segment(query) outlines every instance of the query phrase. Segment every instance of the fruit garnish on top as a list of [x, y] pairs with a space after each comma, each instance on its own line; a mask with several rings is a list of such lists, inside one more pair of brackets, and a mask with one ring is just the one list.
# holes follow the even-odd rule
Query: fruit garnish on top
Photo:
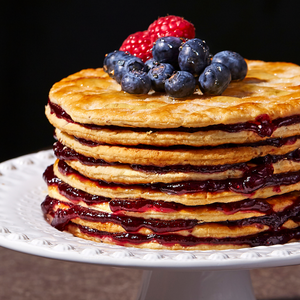
[[140, 31], [128, 36], [119, 49], [109, 53], [105, 57], [103, 64], [103, 69], [120, 84], [123, 91], [133, 94], [147, 94], [151, 89], [157, 92], [164, 92], [168, 95], [175, 98], [183, 98], [192, 95], [197, 87], [206, 95], [221, 95], [229, 85], [232, 80], [243, 80], [247, 73], [247, 63], [241, 55], [235, 52], [227, 50], [218, 53], [213, 56], [210, 52], [209, 47], [204, 40], [195, 37], [195, 28], [193, 24], [178, 16], [167, 16], [160, 18], [152, 23], [146, 31]]

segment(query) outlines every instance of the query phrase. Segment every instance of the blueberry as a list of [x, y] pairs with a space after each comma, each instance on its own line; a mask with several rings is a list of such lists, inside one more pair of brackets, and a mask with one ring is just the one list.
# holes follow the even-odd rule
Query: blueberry
[[149, 70], [158, 65], [158, 62], [153, 59], [155, 58], [151, 58], [149, 59], [145, 62], [145, 66], [149, 68], [147, 69]]
[[193, 94], [194, 90], [195, 90], [196, 84], [194, 76], [190, 73], [185, 71], [177, 71], [177, 72], [173, 74], [170, 78], [165, 81], [165, 90], [167, 94], [175, 98], [179, 98], [186, 97], [192, 94]]
[[119, 83], [121, 82], [126, 61], [132, 58], [132, 56], [128, 57], [123, 57], [117, 61], [112, 72], [112, 73], [111, 77], [113, 78]]
[[197, 38], [189, 40], [180, 47], [180, 52], [178, 58], [179, 68], [184, 71], [190, 72], [195, 76], [199, 76], [201, 73], [209, 63], [210, 59], [209, 47], [207, 45], [205, 41]]
[[232, 80], [240, 80], [244, 79], [247, 73], [248, 67], [247, 69], [247, 64], [243, 57], [239, 54], [235, 52], [226, 50], [218, 53], [213, 57], [212, 62], [216, 62], [221, 63], [225, 65], [230, 69]]
[[182, 42], [181, 38], [169, 36], [167, 37], [163, 37], [158, 39], [154, 44], [152, 49], [153, 59], [161, 63], [168, 63], [172, 64], [177, 65], [178, 61], [179, 47], [181, 46]]
[[131, 57], [131, 56], [132, 55], [127, 52], [116, 50], [107, 54], [106, 55], [103, 64], [103, 68], [106, 73], [107, 73], [112, 77], [114, 77], [114, 73], [113, 71], [115, 66], [118, 61], [119, 60], [124, 58]]
[[163, 92], [165, 89], [165, 83], [166, 79], [170, 78], [174, 72], [175, 70], [173, 66], [169, 64], [165, 63], [160, 63], [160, 64], [152, 68], [148, 73], [148, 75], [151, 80], [153, 90], [154, 90], [158, 92]]
[[151, 81], [146, 72], [145, 72], [141, 70], [133, 70], [126, 72], [123, 76], [121, 83], [122, 90], [128, 93], [135, 94], [146, 94], [150, 91], [151, 87]]
[[228, 69], [225, 65], [218, 63], [212, 63], [212, 64], [205, 68], [204, 72], [200, 75], [199, 79], [199, 83], [200, 89], [203, 93], [204, 94], [217, 95], [221, 95], [228, 86], [231, 80], [231, 74], [229, 68]]
[[140, 58], [133, 56], [129, 56], [131, 57], [127, 57], [124, 59], [120, 59], [115, 66], [114, 71], [114, 79], [119, 83], [121, 83], [122, 78], [125, 73], [132, 70], [142, 70], [144, 71], [146, 67], [142, 60]]

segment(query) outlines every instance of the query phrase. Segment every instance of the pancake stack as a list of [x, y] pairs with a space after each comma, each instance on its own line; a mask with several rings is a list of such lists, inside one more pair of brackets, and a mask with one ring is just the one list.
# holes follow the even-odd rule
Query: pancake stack
[[48, 195], [42, 205], [43, 213], [50, 224], [59, 230], [67, 231], [81, 238], [118, 245], [157, 249], [189, 250], [228, 249], [285, 243], [300, 240], [300, 66], [288, 63], [270, 63], [259, 61], [248, 61], [248, 74], [244, 80], [231, 83], [221, 96], [205, 96], [198, 92], [184, 99], [175, 99], [164, 94], [151, 92], [146, 95], [134, 95], [123, 92], [120, 86], [101, 69], [87, 69], [72, 75], [55, 84], [50, 91], [46, 114], [55, 131], [57, 142], [53, 145], [57, 161], [45, 171], [44, 177], [48, 185]]

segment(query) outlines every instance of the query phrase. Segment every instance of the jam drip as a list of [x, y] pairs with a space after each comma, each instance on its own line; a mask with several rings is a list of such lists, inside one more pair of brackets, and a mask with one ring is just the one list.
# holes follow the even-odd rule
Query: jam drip
[[156, 234], [149, 235], [125, 233], [110, 233], [75, 224], [71, 224], [78, 227], [82, 233], [86, 234], [93, 237], [103, 239], [108, 239], [121, 246], [128, 246], [128, 244], [135, 245], [139, 245], [153, 241], [165, 246], [172, 246], [178, 244], [184, 247], [189, 247], [200, 245], [236, 245], [253, 247], [260, 246], [267, 246], [287, 243], [294, 239], [299, 241], [300, 237], [300, 228], [290, 229], [281, 229], [280, 231], [272, 232], [273, 231], [264, 232], [254, 235], [232, 238], [215, 238], [211, 237], [203, 238], [198, 238], [191, 235], [185, 236], [174, 234], [166, 234], [162, 235]]
[[226, 125], [225, 124], [213, 125], [205, 127], [197, 128], [188, 128], [182, 127], [170, 129], [134, 128], [126, 128], [118, 126], [109, 125], [103, 126], [91, 124], [84, 124], [78, 123], [72, 120], [71, 116], [66, 113], [59, 105], [52, 103], [49, 99], [48, 103], [52, 113], [53, 113], [59, 118], [63, 118], [68, 122], [78, 124], [87, 128], [97, 130], [109, 129], [112, 130], [129, 130], [137, 132], [146, 132], [150, 130], [150, 129], [154, 132], [165, 131], [190, 132], [190, 133], [202, 131], [218, 130], [232, 133], [236, 132], [247, 131], [252, 131], [262, 137], [270, 137], [273, 133], [278, 127], [287, 126], [300, 123], [300, 115], [295, 115], [287, 117], [271, 120], [268, 114], [263, 114], [257, 117], [254, 121], [234, 124], [230, 124]]
[[200, 226], [204, 224], [217, 224], [226, 226], [230, 228], [238, 227], [242, 227], [255, 224], [256, 226], [267, 225], [272, 232], [280, 231], [282, 229], [282, 225], [288, 220], [292, 220], [296, 222], [300, 222], [300, 206], [299, 199], [279, 213], [272, 213], [268, 215], [233, 221], [207, 223], [202, 223], [197, 220], [191, 219], [159, 220], [161, 219], [146, 219], [138, 217], [132, 217], [107, 213], [90, 209], [77, 205], [64, 203], [64, 206], [68, 205], [68, 208], [62, 209], [59, 208], [54, 211], [54, 207], [60, 204], [60, 201], [47, 196], [42, 205], [42, 210], [45, 215], [51, 215], [53, 219], [51, 225], [59, 230], [65, 230], [66, 226], [74, 219], [79, 218], [87, 221], [104, 223], [109, 222], [120, 225], [127, 233], [137, 233], [142, 228], [146, 228], [151, 230], [155, 233], [166, 234], [182, 230], [186, 230], [191, 231], [196, 226]]
[[78, 189], [72, 187], [66, 183], [62, 182], [58, 177], [54, 175], [53, 169], [53, 165], [49, 165], [46, 169], [43, 175], [43, 178], [48, 186], [57, 186], [58, 188], [59, 193], [71, 201], [76, 204], [77, 203], [81, 201], [85, 202], [88, 205], [98, 204], [100, 203], [107, 202], [111, 199], [105, 197], [89, 194], [85, 192]]
[[[95, 195], [92, 195], [77, 189], [67, 184], [62, 182], [59, 178], [54, 175], [53, 169], [53, 165], [50, 165], [45, 171], [43, 175], [44, 179], [48, 186], [54, 185], [58, 187], [59, 193], [64, 196], [74, 204], [78, 204], [81, 200], [88, 205], [92, 205], [105, 202], [109, 202], [110, 209], [113, 213], [132, 212], [137, 212], [141, 213], [149, 211], [155, 211], [163, 213], [178, 212], [182, 210], [193, 212], [198, 209], [204, 207], [202, 206], [188, 206], [173, 202], [168, 202], [157, 200], [157, 201], [142, 199], [113, 199]], [[217, 210], [229, 215], [234, 214], [240, 211], [246, 211], [248, 212], [253, 211], [265, 213], [269, 213], [273, 212], [272, 206], [262, 199], [245, 199], [247, 200], [229, 203], [214, 203], [205, 206], [206, 210]]]
[[131, 189], [132, 188], [148, 188], [152, 190], [174, 195], [180, 195], [192, 193], [207, 192], [212, 193], [230, 191], [235, 193], [239, 193], [247, 195], [250, 195], [259, 189], [270, 186], [277, 188], [282, 185], [288, 185], [298, 183], [300, 180], [300, 172], [292, 172], [276, 174], [273, 174], [273, 167], [269, 164], [254, 167], [241, 178], [230, 178], [223, 180], [190, 181], [186, 181], [173, 183], [136, 184], [129, 184], [131, 185], [110, 182], [110, 183], [104, 181], [89, 179], [70, 167], [63, 161], [58, 161], [58, 167], [59, 171], [66, 176], [71, 175], [75, 175], [81, 181], [94, 181], [99, 187], [116, 189], [120, 187]]

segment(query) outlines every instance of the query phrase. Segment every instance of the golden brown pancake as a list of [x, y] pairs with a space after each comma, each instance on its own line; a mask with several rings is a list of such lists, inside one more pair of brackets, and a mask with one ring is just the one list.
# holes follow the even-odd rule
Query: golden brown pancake
[[132, 128], [121, 127], [117, 129], [113, 129], [107, 126], [101, 130], [92, 129], [76, 123], [71, 123], [64, 119], [57, 117], [55, 113], [51, 113], [50, 105], [46, 105], [46, 115], [52, 125], [70, 135], [100, 143], [126, 145], [132, 146], [141, 145], [164, 146], [185, 145], [197, 147], [206, 146], [215, 146], [225, 144], [236, 144], [253, 143], [270, 138], [292, 137], [298, 134], [300, 130], [300, 124], [295, 124], [287, 126], [283, 126], [276, 129], [270, 137], [262, 137], [252, 131], [229, 132], [218, 130], [198, 131], [194, 132], [170, 130], [166, 129], [162, 130], [149, 129], [144, 131], [136, 131]]
[[118, 162], [126, 164], [135, 164], [161, 166], [172, 165], [195, 165], [199, 166], [233, 164], [247, 162], [255, 158], [265, 156], [269, 154], [276, 155], [283, 155], [299, 148], [300, 146], [300, 139], [292, 139], [290, 143], [289, 140], [282, 146], [268, 145], [261, 145], [232, 147], [200, 148], [191, 147], [187, 148], [183, 147], [174, 148], [170, 147], [153, 148], [137, 147], [130, 147], [107, 145], [96, 145], [90, 146], [82, 143], [76, 138], [56, 129], [56, 135], [59, 141], [66, 146], [85, 156], [104, 160], [108, 162]]
[[[224, 180], [230, 178], [241, 178], [244, 174], [243, 170], [235, 169], [227, 170], [223, 172], [204, 173], [198, 172], [170, 172], [166, 173], [146, 172], [133, 169], [128, 165], [121, 164], [117, 166], [116, 165], [106, 166], [94, 166], [86, 165], [74, 160], [69, 160], [65, 162], [71, 167], [83, 175], [92, 179], [124, 184], [143, 184], [160, 182], [165, 183], [170, 183], [193, 180], [193, 181]], [[270, 165], [274, 170], [274, 174], [290, 172], [296, 172], [300, 170], [300, 162], [293, 161], [285, 159]], [[249, 167], [255, 168], [256, 164], [250, 164]], [[245, 163], [244, 167], [248, 165]]]
[[253, 121], [261, 115], [266, 114], [272, 119], [282, 118], [300, 113], [299, 101], [300, 97], [299, 85], [300, 73], [300, 67], [291, 63], [280, 63], [256, 61], [247, 61], [248, 67], [248, 73], [245, 80], [231, 83], [222, 96], [203, 96], [200, 92], [182, 100], [178, 100], [163, 94], [152, 93], [145, 95], [134, 95], [123, 92], [119, 84], [112, 79], [101, 69], [91, 69], [83, 70], [68, 77], [55, 84], [50, 91], [49, 97], [50, 101], [62, 107], [71, 117], [74, 121], [83, 124], [114, 125], [124, 127], [160, 128], [197, 127], [203, 127], [220, 124], [233, 124], [242, 122]]

